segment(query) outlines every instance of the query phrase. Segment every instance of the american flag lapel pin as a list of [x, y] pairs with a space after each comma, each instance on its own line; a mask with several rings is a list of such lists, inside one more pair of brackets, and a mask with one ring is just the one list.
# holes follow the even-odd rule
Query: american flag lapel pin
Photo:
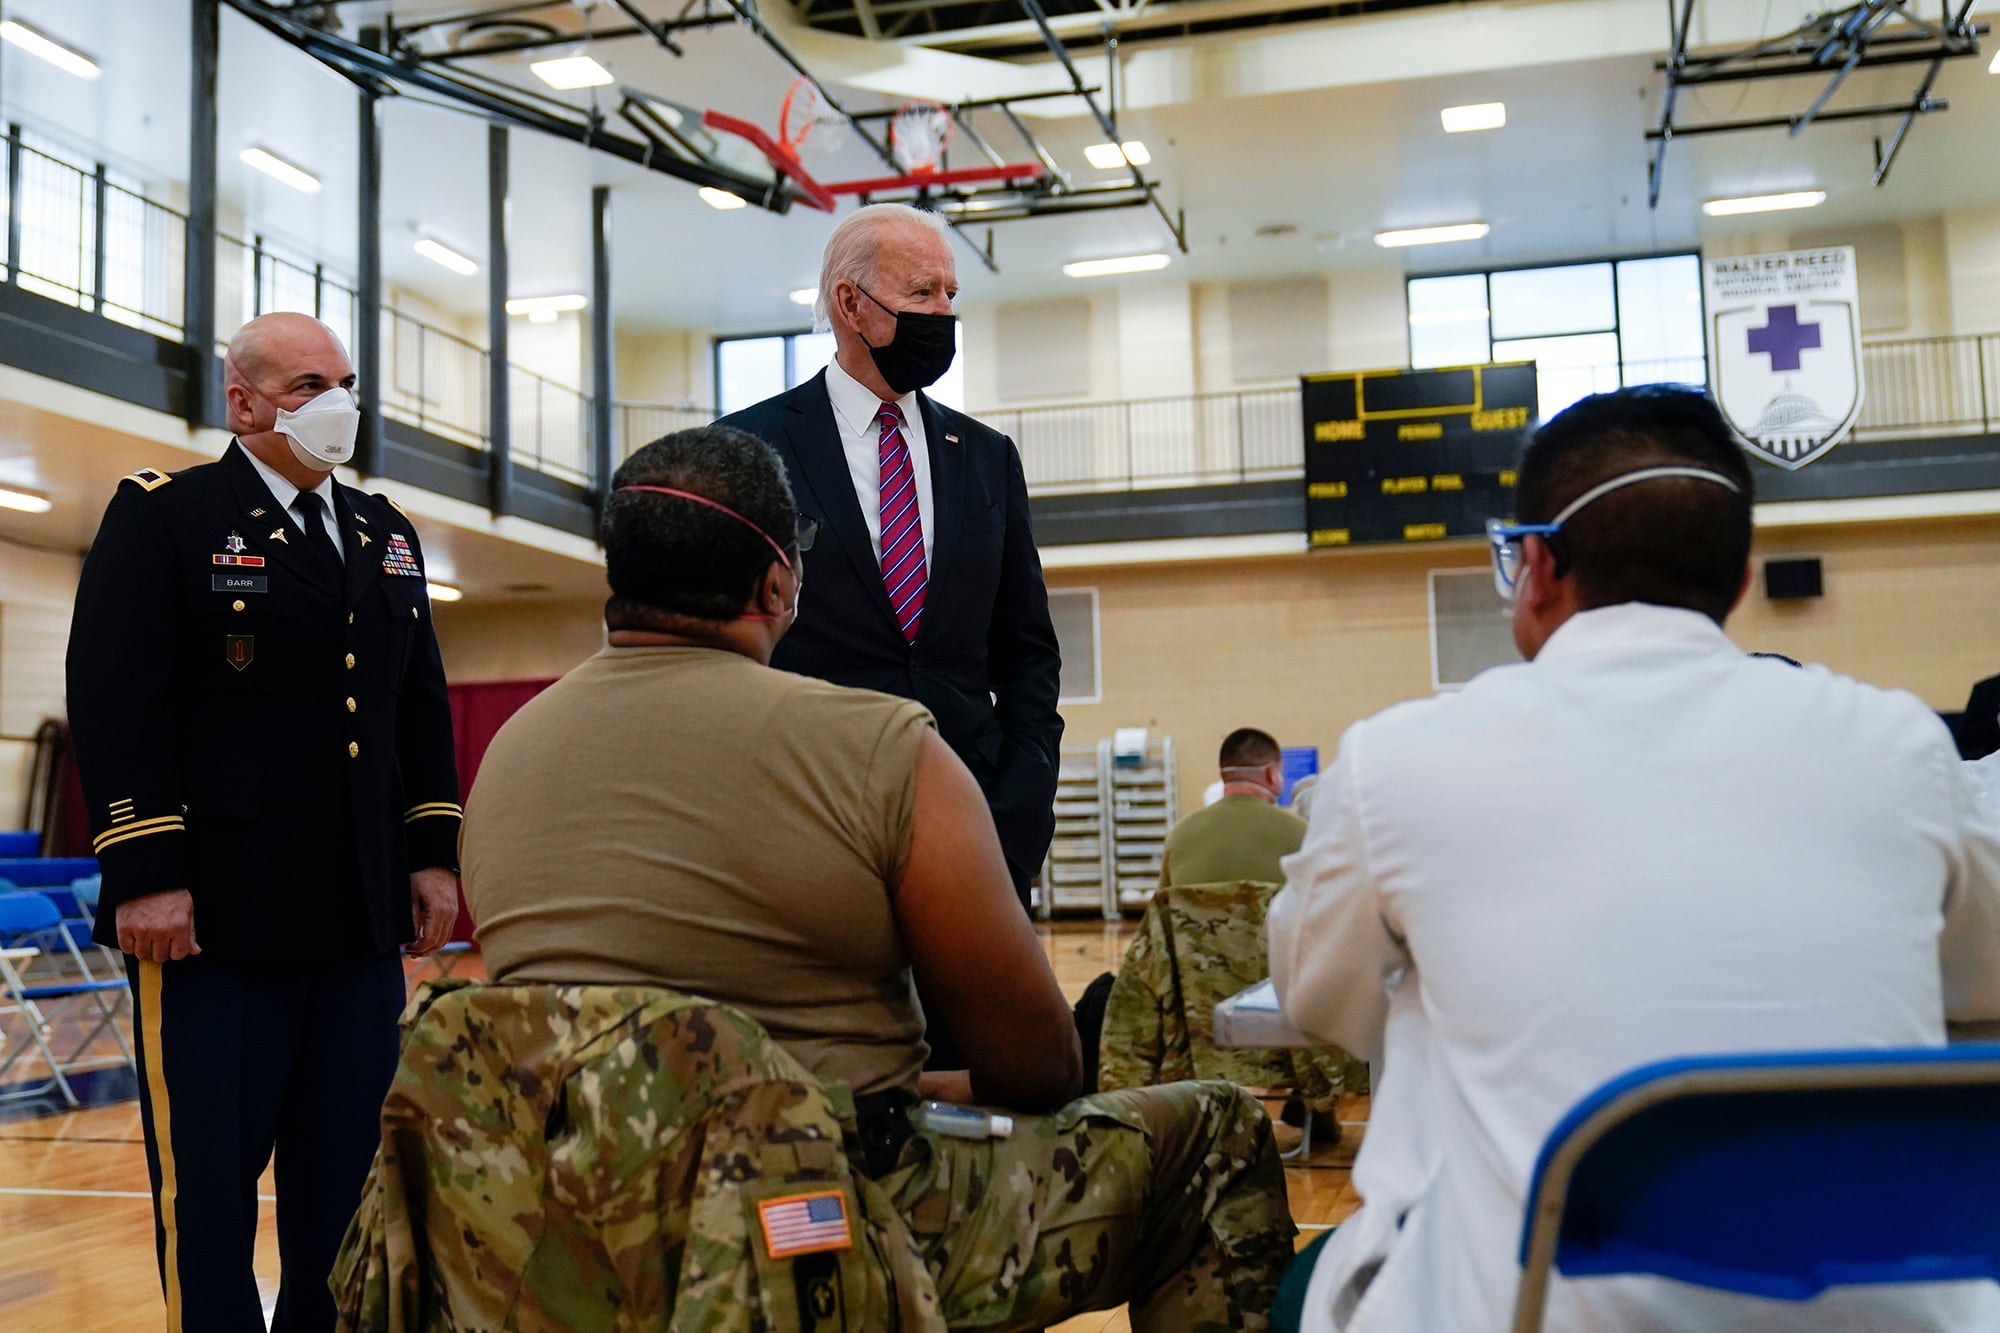
[[946, 441], [955, 444], [959, 442], [959, 438], [957, 435], [948, 433], [943, 437]]

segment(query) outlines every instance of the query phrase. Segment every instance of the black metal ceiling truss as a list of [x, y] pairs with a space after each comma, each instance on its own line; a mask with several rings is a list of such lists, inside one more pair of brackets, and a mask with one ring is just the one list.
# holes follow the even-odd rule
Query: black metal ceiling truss
[[[634, 89], [620, 89], [616, 128], [595, 108], [588, 111], [475, 69], [469, 62], [595, 42], [646, 39], [678, 58], [685, 55], [684, 36], [703, 29], [741, 23], [818, 93], [825, 108], [898, 178], [909, 175], [896, 160], [886, 131], [893, 111], [852, 111], [761, 20], [753, 0], [685, 0], [674, 18], [653, 19], [637, 0], [609, 0], [626, 23], [577, 31], [552, 20], [576, 14], [571, 0], [509, 0], [393, 23], [393, 14], [357, 41], [342, 35], [339, 7], [349, 0], [223, 0], [236, 11], [347, 77], [386, 94], [405, 88], [444, 98], [486, 118], [555, 135], [694, 184], [721, 189], [776, 213], [787, 213], [804, 195], [780, 168], [761, 175], [716, 161], [712, 138], [686, 119], [660, 114], [671, 102]], [[948, 108], [959, 139], [995, 167], [1009, 162], [976, 123], [979, 117], [999, 118], [1044, 170], [1040, 176], [961, 186], [912, 186], [859, 196], [863, 202], [904, 202], [939, 213], [987, 268], [998, 271], [990, 229], [982, 247], [971, 240], [964, 227], [1132, 207], [1153, 208], [1182, 252], [1188, 252], [1184, 213], [1169, 213], [1158, 194], [1160, 183], [1131, 165], [1127, 182], [1077, 186], [1015, 108], [1018, 104], [1048, 98], [1080, 98], [1109, 142], [1118, 143], [1115, 97], [1100, 103], [1101, 88], [1086, 82], [1051, 27], [1040, 0], [1014, 0], [1035, 26], [1069, 78], [1070, 87], [1046, 93], [964, 102]], [[438, 40], [447, 31], [481, 34], [476, 42]], [[1115, 33], [1105, 36], [1115, 71]]]
[[[1969, 21], [1976, 0], [1939, 0], [1935, 21], [1918, 15], [1915, 0], [1862, 0], [1812, 17], [1792, 31], [1733, 50], [1696, 55], [1688, 50], [1697, 0], [1668, 0], [1671, 54], [1655, 66], [1667, 76], [1660, 125], [1646, 134], [1654, 146], [1649, 169], [1649, 205], [1659, 204], [1667, 150], [1675, 139], [1701, 135], [1784, 128], [1795, 137], [1815, 123], [1898, 117], [1898, 124], [1886, 146], [1876, 136], [1874, 185], [1883, 185], [1916, 118], [1949, 109], [1949, 101], [1930, 94], [1945, 61], [1978, 56], [1988, 25]], [[1675, 120], [1678, 93], [1684, 89], [1722, 83], [1798, 77], [1819, 75], [1827, 80], [1811, 103], [1797, 114], [1688, 123]], [[1828, 109], [1831, 99], [1855, 70], [1919, 63], [1927, 67], [1914, 94], [1906, 100], [1886, 104]]]

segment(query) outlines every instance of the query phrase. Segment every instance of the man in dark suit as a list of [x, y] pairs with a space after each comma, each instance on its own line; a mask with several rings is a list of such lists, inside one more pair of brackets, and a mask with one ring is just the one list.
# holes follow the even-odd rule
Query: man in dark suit
[[919, 392], [945, 373], [955, 348], [955, 270], [943, 223], [933, 215], [899, 204], [859, 208], [836, 228], [824, 252], [816, 315], [835, 335], [838, 352], [826, 371], [804, 384], [723, 420], [772, 444], [784, 461], [800, 510], [821, 525], [809, 573], [814, 595], [771, 660], [780, 669], [918, 700], [931, 710], [943, 737], [981, 782], [1022, 905], [1050, 844], [1061, 720], [1056, 710], [1060, 666], [1018, 452], [1007, 437]]
[[95, 940], [123, 950], [135, 1001], [142, 1110], [169, 1333], [262, 1333], [264, 1322], [252, 1265], [259, 1176], [276, 1151], [281, 1284], [272, 1330], [321, 1333], [334, 1325], [327, 1279], [378, 1141], [378, 1114], [397, 1062], [396, 1019], [405, 997], [398, 945], [426, 954], [448, 939], [456, 913], [456, 841], [461, 816], [447, 693], [414, 525], [388, 501], [335, 483], [331, 469], [351, 455], [356, 423], [349, 358], [326, 326], [302, 315], [266, 315], [239, 331], [226, 362], [228, 415], [237, 437], [221, 460], [170, 475], [147, 469], [120, 482], [83, 567], [68, 652], [68, 697], [78, 762], [104, 877]]

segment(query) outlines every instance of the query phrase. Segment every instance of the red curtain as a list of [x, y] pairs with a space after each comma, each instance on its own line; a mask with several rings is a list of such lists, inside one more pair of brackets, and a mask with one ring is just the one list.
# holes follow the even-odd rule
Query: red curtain
[[[517, 710], [555, 681], [549, 680], [486, 682], [449, 685], [449, 693], [462, 802], [471, 791], [483, 756], [498, 730]], [[460, 911], [453, 939], [470, 940], [474, 925], [461, 893]]]

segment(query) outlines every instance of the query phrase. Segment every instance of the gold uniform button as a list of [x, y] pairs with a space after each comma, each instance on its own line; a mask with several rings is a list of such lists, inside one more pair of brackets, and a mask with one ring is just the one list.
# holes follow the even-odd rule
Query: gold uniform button
[[352, 696], [345, 699], [346, 710], [351, 714], [355, 713], [357, 709], [357, 705], [356, 701]]
[[233, 601], [233, 610], [240, 613], [246, 609], [246, 605], [244, 601], [240, 600]]
[[349, 742], [348, 751], [350, 758], [358, 758], [359, 748], [358, 742]]
[[345, 665], [347, 669], [353, 669], [356, 664], [356, 658], [354, 654], [350, 653], [345, 656]]
[[417, 608], [413, 607], [411, 609], [411, 614], [413, 619], [419, 619], [419, 612]]
[[347, 618], [347, 623], [351, 625], [354, 623], [354, 614], [350, 612]]

